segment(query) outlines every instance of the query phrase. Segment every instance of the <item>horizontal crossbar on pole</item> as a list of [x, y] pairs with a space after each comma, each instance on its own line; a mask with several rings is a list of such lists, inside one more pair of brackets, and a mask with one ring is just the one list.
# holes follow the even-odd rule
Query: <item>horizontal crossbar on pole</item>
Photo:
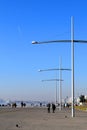
[[[32, 44], [38, 44], [51, 43], [60, 42], [64, 42], [69, 43], [67, 42], [72, 42], [72, 40], [54, 40], [50, 41], [41, 41], [43, 42], [37, 41], [32, 41]], [[82, 43], [87, 43], [87, 40], [73, 40], [73, 42]]]
[[61, 79], [49, 79], [47, 80], [42, 80], [42, 82], [47, 81], [65, 81]]
[[62, 68], [61, 69], [57, 68], [52, 68], [54, 69], [50, 69], [38, 70], [38, 72], [46, 71], [50, 71], [59, 70], [64, 70], [71, 71], [71, 69], [67, 69], [66, 67], [66, 69]]

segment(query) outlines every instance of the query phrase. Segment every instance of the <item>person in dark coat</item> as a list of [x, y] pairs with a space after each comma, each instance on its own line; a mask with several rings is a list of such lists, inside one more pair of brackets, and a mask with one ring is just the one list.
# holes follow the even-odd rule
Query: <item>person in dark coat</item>
[[52, 104], [52, 110], [54, 114], [56, 108], [55, 104]]
[[49, 102], [47, 105], [48, 111], [48, 113], [50, 113], [50, 109], [51, 105]]
[[23, 100], [21, 103], [21, 107], [23, 107], [24, 103], [23, 105]]

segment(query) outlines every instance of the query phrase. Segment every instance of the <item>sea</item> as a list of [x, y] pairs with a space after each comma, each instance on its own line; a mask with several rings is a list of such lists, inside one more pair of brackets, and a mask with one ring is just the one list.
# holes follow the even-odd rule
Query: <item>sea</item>
[[17, 107], [21, 107], [21, 102], [25, 103], [26, 105], [26, 107], [42, 107], [40, 106], [46, 107], [48, 103], [47, 101], [26, 101], [14, 100], [16, 101], [6, 100], [0, 99], [0, 107], [4, 106], [8, 106], [13, 104], [14, 103], [18, 104], [17, 105]]

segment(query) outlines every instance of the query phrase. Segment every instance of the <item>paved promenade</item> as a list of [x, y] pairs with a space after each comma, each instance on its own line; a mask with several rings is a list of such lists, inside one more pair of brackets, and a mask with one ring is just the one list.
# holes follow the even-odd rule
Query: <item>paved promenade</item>
[[56, 110], [56, 112], [54, 113], [50, 112], [52, 113], [47, 113], [47, 109], [45, 108], [22, 108], [24, 109], [20, 108], [14, 109], [11, 108], [7, 109], [9, 108], [1, 109], [0, 107], [0, 130], [19, 130], [17, 129], [22, 130], [87, 130], [87, 112], [84, 112], [76, 111], [76, 117], [72, 118], [71, 115], [71, 110], [61, 110], [63, 111]]

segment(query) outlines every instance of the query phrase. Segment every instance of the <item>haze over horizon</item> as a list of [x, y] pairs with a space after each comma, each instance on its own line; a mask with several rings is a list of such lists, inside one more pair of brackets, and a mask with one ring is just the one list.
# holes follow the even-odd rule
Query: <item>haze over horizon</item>
[[[38, 0], [1, 0], [0, 3], [0, 99], [9, 100], [7, 99], [16, 100], [37, 100], [48, 101], [50, 100], [55, 101], [56, 87], [56, 81], [50, 82], [41, 82], [41, 80], [48, 79], [52, 79], [59, 78], [59, 71], [42, 72], [38, 72], [38, 69], [59, 68], [59, 57], [62, 56], [62, 68], [71, 68], [71, 43], [57, 43], [32, 45], [32, 41], [45, 41], [54, 40], [71, 39], [71, 16], [74, 16], [74, 34], [75, 39], [83, 40], [87, 40], [87, 19], [86, 15], [87, 9], [86, 4], [87, 6], [87, 0], [82, 1], [76, 0], [71, 1], [67, 0], [66, 1], [62, 0], [61, 1], [55, 0], [46, 0], [42, 1]], [[87, 95], [87, 54], [87, 44], [75, 43], [75, 97], [79, 96], [79, 95], [83, 94]], [[66, 96], [71, 97], [71, 72], [66, 72], [62, 72], [62, 77], [64, 81], [62, 83], [62, 98], [68, 97]], [[59, 82], [57, 82], [58, 90], [59, 93]]]

